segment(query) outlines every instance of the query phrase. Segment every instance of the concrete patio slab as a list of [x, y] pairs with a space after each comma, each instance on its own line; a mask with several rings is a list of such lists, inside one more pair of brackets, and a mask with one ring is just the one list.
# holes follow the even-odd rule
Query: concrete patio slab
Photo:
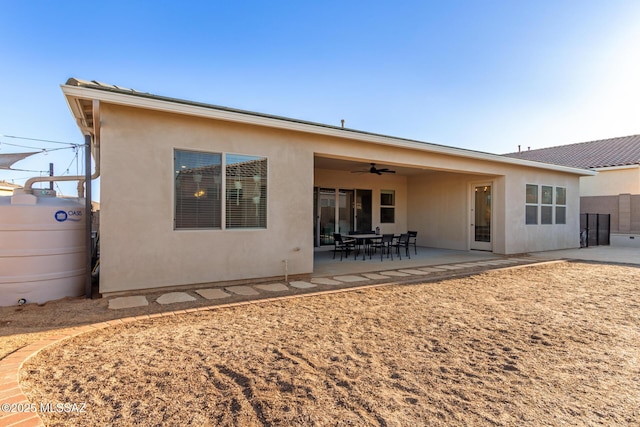
[[293, 282], [289, 282], [289, 285], [293, 287], [301, 289], [312, 288], [316, 287], [316, 285], [305, 281], [291, 281]]
[[148, 302], [145, 296], [130, 296], [126, 297], [117, 297], [109, 300], [108, 309], [120, 309], [138, 307], [143, 306], [147, 306]]
[[335, 276], [334, 279], [343, 282], [351, 283], [352, 282], [366, 281], [370, 279], [367, 278], [362, 276], [356, 275], [345, 275], [343, 276]]
[[310, 282], [314, 284], [331, 285], [337, 285], [342, 284], [342, 282], [329, 278], [312, 278]]
[[290, 289], [285, 285], [281, 283], [274, 283], [272, 284], [265, 284], [255, 285], [255, 288], [269, 292], [277, 292], [286, 291]]
[[184, 292], [173, 292], [161, 295], [156, 301], [157, 303], [165, 305], [166, 304], [170, 304], [183, 302], [187, 302], [196, 301], [196, 298]]
[[221, 289], [215, 288], [209, 289], [201, 289], [194, 291], [198, 294], [204, 298], [210, 300], [220, 299], [227, 298], [232, 295]]
[[226, 287], [225, 290], [232, 293], [239, 295], [248, 296], [259, 295], [259, 292], [249, 286], [245, 286], [239, 285], [240, 286], [236, 286]]

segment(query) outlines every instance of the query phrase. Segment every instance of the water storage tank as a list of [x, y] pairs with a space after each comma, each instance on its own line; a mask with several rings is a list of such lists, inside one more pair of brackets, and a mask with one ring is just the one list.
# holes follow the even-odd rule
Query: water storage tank
[[47, 190], [34, 190], [34, 194], [17, 194], [0, 197], [0, 306], [8, 306], [17, 305], [20, 299], [25, 299], [27, 303], [41, 303], [69, 296], [79, 296], [84, 294], [86, 263], [85, 234], [85, 208], [83, 199], [75, 198], [59, 198]]

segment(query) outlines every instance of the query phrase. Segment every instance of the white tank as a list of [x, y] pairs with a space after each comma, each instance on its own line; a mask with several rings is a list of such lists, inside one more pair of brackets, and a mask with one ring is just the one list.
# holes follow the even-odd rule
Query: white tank
[[85, 212], [84, 199], [72, 198], [59, 198], [45, 190], [33, 190], [38, 195], [20, 194], [0, 197], [0, 306], [10, 306], [22, 303], [41, 303], [70, 296], [81, 296], [85, 293], [86, 261], [85, 236]]

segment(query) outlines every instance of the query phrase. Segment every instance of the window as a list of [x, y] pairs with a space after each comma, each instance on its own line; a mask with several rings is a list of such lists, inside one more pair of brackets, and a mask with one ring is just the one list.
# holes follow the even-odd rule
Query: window
[[188, 151], [180, 151], [176, 150], [174, 154], [174, 168], [175, 174], [174, 178], [175, 194], [175, 229], [212, 228], [221, 228], [221, 182], [222, 156], [218, 153], [204, 153]]
[[381, 210], [380, 211], [380, 223], [395, 223], [395, 190], [381, 190], [380, 199]]
[[526, 220], [526, 224], [538, 224], [538, 185], [526, 184], [526, 210], [525, 214]]
[[[174, 150], [175, 229], [222, 229], [222, 216], [223, 208], [226, 217], [225, 228], [266, 228], [267, 159], [262, 157], [235, 155], [229, 154], [225, 156], [221, 153], [209, 153], [180, 150]], [[223, 172], [226, 179], [226, 188], [223, 188]]]
[[540, 215], [540, 224], [546, 225], [553, 224], [566, 224], [566, 188], [542, 185], [526, 184], [525, 224], [538, 224], [538, 212]]
[[556, 224], [566, 224], [566, 188], [560, 187], [556, 187], [555, 199], [556, 209]]
[[266, 188], [267, 162], [266, 158], [242, 155], [226, 154], [226, 228], [266, 228]]
[[553, 187], [542, 185], [541, 188], [541, 204], [542, 204], [540, 212], [541, 212], [541, 224], [553, 224]]

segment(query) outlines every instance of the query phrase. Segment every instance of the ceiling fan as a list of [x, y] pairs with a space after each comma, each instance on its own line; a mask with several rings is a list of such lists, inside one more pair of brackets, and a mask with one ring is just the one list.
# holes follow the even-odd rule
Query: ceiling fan
[[376, 168], [376, 164], [374, 163], [370, 163], [371, 167], [367, 170], [364, 170], [352, 171], [352, 173], [370, 173], [374, 174], [381, 175], [384, 173], [396, 173], [396, 171], [388, 169], [389, 168]]

